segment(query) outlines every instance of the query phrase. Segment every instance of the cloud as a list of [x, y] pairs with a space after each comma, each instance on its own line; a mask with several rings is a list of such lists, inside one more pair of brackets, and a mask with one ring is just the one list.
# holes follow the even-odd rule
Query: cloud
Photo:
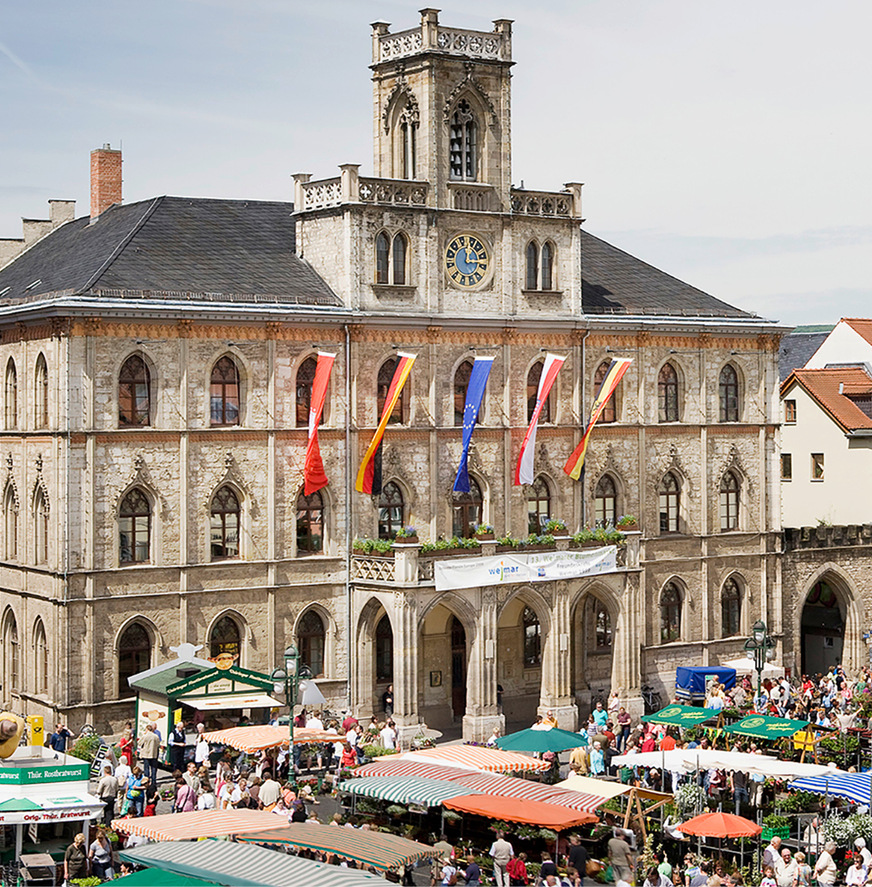
[[30, 79], [34, 81], [39, 81], [33, 70], [4, 44], [0, 41], [0, 52], [5, 56]]

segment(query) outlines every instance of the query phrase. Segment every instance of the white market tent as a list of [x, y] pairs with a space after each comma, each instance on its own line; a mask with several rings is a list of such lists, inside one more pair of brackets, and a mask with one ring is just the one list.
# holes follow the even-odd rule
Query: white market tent
[[703, 769], [719, 769], [762, 774], [767, 777], [786, 778], [814, 777], [841, 773], [834, 766], [781, 760], [775, 757], [748, 753], [696, 748], [646, 752], [613, 757], [612, 763], [616, 766], [656, 768], [677, 772], [692, 772]]
[[[747, 675], [756, 676], [756, 672], [753, 661], [745, 657], [741, 657], [721, 663], [722, 667], [732, 668], [736, 670], [737, 675]], [[767, 662], [765, 664], [761, 674], [762, 679], [779, 679], [783, 677], [785, 673], [784, 668]]]

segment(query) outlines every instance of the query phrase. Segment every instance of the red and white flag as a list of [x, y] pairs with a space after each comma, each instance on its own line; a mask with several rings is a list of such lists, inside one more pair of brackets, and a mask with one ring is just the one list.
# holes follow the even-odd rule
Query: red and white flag
[[335, 358], [335, 354], [318, 352], [317, 365], [312, 387], [308, 426], [308, 440], [304, 468], [304, 494], [308, 496], [327, 485], [328, 481], [321, 457], [318, 436], [318, 428], [323, 410], [330, 376]]
[[535, 408], [522, 444], [517, 463], [514, 480], [514, 485], [532, 484], [534, 480], [534, 464], [535, 442], [538, 423], [543, 406], [549, 394], [555, 379], [566, 358], [548, 353], [546, 357], [540, 377]]

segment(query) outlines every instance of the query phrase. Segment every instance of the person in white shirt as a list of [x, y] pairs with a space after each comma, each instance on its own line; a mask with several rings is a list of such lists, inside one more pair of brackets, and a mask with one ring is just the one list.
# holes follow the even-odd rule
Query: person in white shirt
[[857, 852], [861, 855], [863, 867], [868, 871], [872, 863], [872, 853], [868, 849], [864, 838], [859, 837], [853, 842]]
[[201, 784], [197, 799], [197, 810], [208, 810], [215, 809], [216, 803], [214, 794], [210, 785], [207, 783], [205, 784]]
[[862, 887], [866, 884], [868, 873], [868, 869], [864, 864], [862, 855], [858, 852], [853, 854], [853, 862], [846, 872], [846, 882], [847, 887]]
[[383, 726], [379, 733], [382, 745], [387, 749], [393, 750], [395, 747], [396, 737], [396, 733], [388, 723], [383, 725]]
[[322, 720], [314, 713], [306, 720], [306, 730], [314, 730], [323, 731], [324, 728]]
[[119, 762], [114, 771], [114, 775], [118, 782], [119, 786], [125, 785], [129, 776], [131, 775], [132, 771], [128, 764], [128, 760], [126, 756], [122, 755]]

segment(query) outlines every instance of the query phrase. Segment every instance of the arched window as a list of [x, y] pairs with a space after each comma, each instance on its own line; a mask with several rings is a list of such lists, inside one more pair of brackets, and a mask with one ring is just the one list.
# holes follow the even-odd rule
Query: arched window
[[[531, 421], [536, 406], [539, 384], [544, 365], [541, 360], [533, 364], [528, 373], [527, 384], [527, 422]], [[540, 423], [551, 423], [553, 419], [553, 404], [554, 390], [553, 386], [548, 396], [543, 404], [539, 419]]]
[[738, 376], [734, 367], [728, 364], [721, 369], [719, 380], [719, 422], [737, 422], [739, 418], [739, 389]]
[[720, 524], [721, 531], [737, 530], [739, 526], [739, 483], [733, 472], [727, 471], [721, 479], [719, 494], [719, 502]]
[[139, 622], [133, 622], [127, 627], [119, 638], [118, 647], [118, 693], [119, 697], [129, 696], [132, 692], [128, 682], [129, 678], [151, 667], [151, 657], [152, 645], [151, 636], [145, 627]]
[[668, 583], [663, 590], [660, 601], [661, 633], [661, 642], [665, 643], [679, 640], [681, 633], [681, 595], [674, 583]]
[[530, 241], [526, 248], [526, 264], [525, 289], [530, 290], [536, 290], [538, 287], [538, 267], [539, 263], [538, 246], [534, 241]]
[[34, 385], [34, 424], [36, 429], [47, 428], [49, 423], [48, 408], [48, 376], [47, 365], [44, 355], [40, 354], [37, 359], [35, 366]]
[[553, 269], [554, 249], [553, 245], [550, 241], [543, 244], [541, 252], [541, 288], [544, 292], [554, 290]]
[[464, 415], [467, 391], [473, 367], [473, 363], [465, 359], [458, 367], [455, 373], [454, 380], [454, 425], [463, 427], [464, 422]]
[[6, 614], [3, 629], [3, 663], [4, 667], [3, 682], [3, 692], [6, 699], [10, 698], [11, 693], [21, 690], [20, 649], [17, 622], [12, 611], [8, 610]]
[[404, 519], [404, 502], [402, 492], [399, 486], [392, 481], [383, 486], [378, 503], [378, 527], [379, 539], [390, 540], [395, 538], [397, 532], [403, 527]]
[[482, 523], [482, 507], [483, 499], [481, 489], [476, 480], [471, 475], [469, 479], [470, 487], [470, 493], [453, 493], [452, 506], [453, 515], [452, 526], [453, 535], [459, 537], [471, 537], [474, 533], [475, 525]]
[[378, 622], [375, 633], [375, 661], [376, 681], [381, 683], [393, 681], [393, 636], [391, 622], [385, 613]]
[[606, 474], [599, 479], [595, 491], [595, 522], [598, 527], [607, 527], [614, 526], [616, 519], [616, 505], [617, 497], [615, 483], [610, 475]]
[[315, 677], [323, 676], [324, 672], [326, 631], [323, 620], [315, 610], [310, 609], [303, 616], [298, 624], [297, 635], [297, 644], [300, 655], [300, 660], [303, 664], [307, 665]]
[[450, 179], [473, 181], [477, 179], [478, 156], [478, 127], [470, 105], [464, 98], [459, 102], [451, 119], [449, 152], [450, 158]]
[[390, 243], [386, 232], [380, 232], [376, 238], [376, 284], [389, 284], [389, 266]]
[[405, 235], [401, 232], [394, 235], [392, 246], [392, 257], [393, 285], [406, 285], [406, 267], [408, 242]]
[[732, 637], [740, 634], [741, 600], [741, 592], [738, 584], [735, 579], [729, 578], [724, 584], [721, 597], [722, 625], [722, 637]]
[[612, 630], [611, 617], [609, 612], [605, 605], [597, 600], [595, 612], [595, 627], [596, 647], [601, 650], [611, 648], [612, 644]]
[[37, 618], [34, 628], [34, 659], [33, 663], [34, 669], [34, 689], [37, 694], [44, 694], [48, 692], [48, 683], [49, 665], [47, 639], [44, 624], [41, 618]]
[[240, 379], [237, 366], [233, 359], [228, 356], [223, 356], [217, 361], [212, 370], [210, 382], [210, 421], [212, 426], [227, 426], [238, 425], [240, 421]]
[[[617, 419], [617, 388], [606, 402], [598, 420], [601, 423], [614, 423]], [[611, 365], [611, 361], [606, 360], [599, 365], [594, 376], [594, 395], [598, 392], [608, 373]]]
[[[317, 361], [315, 357], [310, 357], [302, 362], [297, 371], [295, 392], [296, 408], [295, 423], [298, 428], [308, 428], [312, 396], [312, 392], [317, 366]], [[323, 424], [324, 416], [323, 411], [319, 424]]]
[[679, 533], [679, 521], [680, 489], [676, 477], [670, 472], [665, 475], [660, 484], [658, 492], [659, 500], [659, 525], [661, 533]]
[[45, 564], [48, 560], [49, 518], [49, 509], [45, 494], [42, 489], [38, 489], [34, 498], [34, 542], [35, 546], [34, 555], [36, 564]]
[[658, 378], [658, 422], [679, 422], [679, 403], [678, 378], [676, 370], [671, 364], [667, 363], [660, 370]]
[[16, 429], [18, 425], [17, 376], [17, 372], [14, 360], [10, 358], [7, 363], [5, 381], [5, 428], [8, 430]]
[[528, 532], [537, 535], [544, 533], [544, 527], [551, 517], [551, 498], [549, 486], [542, 476], [537, 476], [527, 491]]
[[150, 500], [140, 488], [134, 488], [127, 493], [121, 503], [119, 511], [119, 559], [121, 564], [136, 563], [145, 563], [150, 560], [151, 506]]
[[217, 491], [212, 500], [210, 511], [210, 544], [211, 560], [239, 557], [239, 537], [241, 510], [239, 500], [234, 491], [228, 486], [223, 486]]
[[523, 634], [524, 668], [530, 668], [541, 666], [541, 625], [538, 616], [529, 606], [525, 606], [523, 611], [522, 620]]
[[18, 556], [18, 506], [12, 484], [7, 484], [4, 499], [5, 559], [9, 561], [17, 560]]
[[323, 552], [324, 534], [324, 511], [323, 498], [317, 491], [306, 497], [302, 491], [297, 498], [297, 512], [296, 516], [297, 536], [297, 552], [298, 556]]
[[239, 625], [230, 615], [223, 615], [214, 625], [210, 634], [209, 643], [210, 657], [214, 659], [221, 654], [230, 654], [238, 659], [241, 651], [241, 634]]
[[[380, 367], [377, 380], [377, 420], [380, 420], [398, 362], [398, 358], [389, 358]], [[408, 421], [408, 380], [396, 402], [389, 418], [389, 424], [402, 424]]]
[[416, 175], [416, 137], [417, 123], [411, 109], [407, 105], [400, 115], [399, 131], [401, 143], [401, 174], [403, 179], [414, 179]]
[[150, 374], [147, 366], [141, 355], [131, 355], [124, 363], [119, 374], [118, 398], [119, 402], [119, 427], [139, 427], [151, 425], [150, 394]]

